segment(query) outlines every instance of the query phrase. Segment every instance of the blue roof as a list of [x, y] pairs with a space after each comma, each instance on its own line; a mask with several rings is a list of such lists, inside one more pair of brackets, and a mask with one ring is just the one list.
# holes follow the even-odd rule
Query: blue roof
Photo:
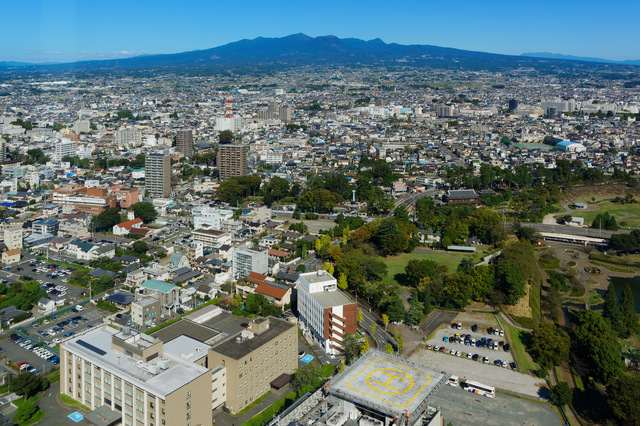
[[570, 145], [574, 144], [574, 142], [568, 141], [562, 141], [555, 144], [558, 146], [566, 147]]
[[178, 287], [170, 283], [158, 280], [148, 280], [144, 282], [140, 286], [152, 290], [156, 290], [164, 293], [168, 293], [172, 290]]

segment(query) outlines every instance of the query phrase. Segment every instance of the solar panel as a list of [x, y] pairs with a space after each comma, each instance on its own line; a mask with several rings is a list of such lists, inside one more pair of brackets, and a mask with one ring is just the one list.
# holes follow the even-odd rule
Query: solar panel
[[88, 343], [82, 340], [77, 340], [77, 343], [82, 346], [102, 356], [106, 354], [106, 351], [103, 350], [94, 346], [94, 345]]

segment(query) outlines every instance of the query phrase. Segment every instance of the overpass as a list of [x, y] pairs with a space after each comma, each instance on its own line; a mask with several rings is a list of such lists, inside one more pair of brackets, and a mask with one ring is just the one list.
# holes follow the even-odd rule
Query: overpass
[[559, 233], [539, 232], [542, 237], [546, 240], [564, 242], [578, 244], [584, 244], [586, 247], [588, 244], [597, 245], [609, 245], [609, 239], [605, 238], [584, 236], [578, 235]]

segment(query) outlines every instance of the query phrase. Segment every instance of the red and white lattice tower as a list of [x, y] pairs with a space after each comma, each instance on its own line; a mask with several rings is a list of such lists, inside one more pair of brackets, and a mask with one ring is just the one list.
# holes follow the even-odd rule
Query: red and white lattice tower
[[234, 116], [232, 110], [232, 101], [230, 98], [225, 101], [226, 108], [226, 112], [224, 116], [224, 118], [233, 118]]

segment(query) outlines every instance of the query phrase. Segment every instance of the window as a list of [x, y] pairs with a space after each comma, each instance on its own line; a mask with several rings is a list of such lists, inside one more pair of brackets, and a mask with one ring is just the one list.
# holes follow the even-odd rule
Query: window
[[191, 405], [190, 402], [187, 402], [186, 404], [186, 408], [187, 410], [190, 409]]
[[186, 395], [186, 399], [189, 399], [191, 395], [191, 393], [189, 390]]
[[149, 402], [149, 406], [152, 410], [154, 407], [154, 402]]
[[187, 420], [190, 420], [191, 416], [191, 413], [189, 412], [187, 412], [186, 417]]

